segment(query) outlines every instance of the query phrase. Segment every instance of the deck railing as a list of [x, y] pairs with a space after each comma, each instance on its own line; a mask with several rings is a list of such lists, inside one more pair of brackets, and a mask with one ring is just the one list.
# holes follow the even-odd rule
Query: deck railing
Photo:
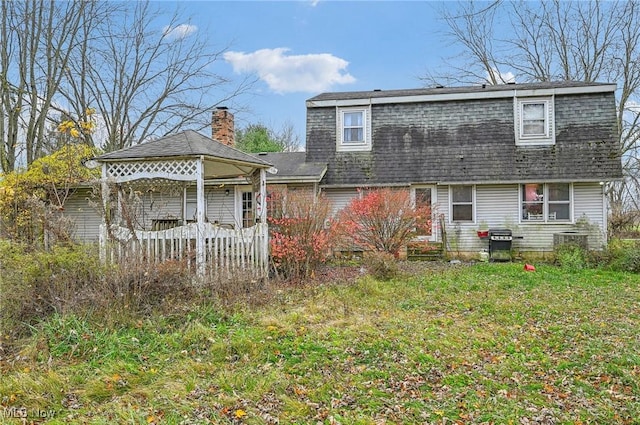
[[[119, 262], [132, 257], [150, 263], [157, 263], [169, 260], [186, 261], [188, 267], [195, 267], [196, 251], [199, 230], [197, 222], [158, 231], [136, 230], [132, 231], [126, 227], [112, 226], [108, 235], [103, 254], [107, 262]], [[209, 223], [203, 223], [202, 227], [205, 257], [206, 273], [210, 275], [227, 274], [240, 270], [249, 271], [258, 275], [264, 275], [268, 268], [268, 228], [266, 224], [259, 223], [249, 228], [232, 229]]]

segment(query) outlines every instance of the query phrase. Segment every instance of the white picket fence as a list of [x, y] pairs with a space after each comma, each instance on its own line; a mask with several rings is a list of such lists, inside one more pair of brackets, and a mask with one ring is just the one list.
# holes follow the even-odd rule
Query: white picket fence
[[[187, 225], [156, 231], [138, 230], [132, 231], [124, 227], [112, 226], [103, 254], [107, 262], [118, 262], [131, 258], [151, 263], [158, 263], [170, 260], [186, 261], [188, 267], [195, 267], [196, 255], [196, 245], [198, 237], [198, 226], [195, 222]], [[206, 273], [210, 275], [229, 274], [239, 270], [251, 272], [264, 277], [268, 269], [268, 228], [266, 224], [259, 223], [252, 227], [240, 229], [232, 229], [209, 223], [202, 223], [205, 251]]]

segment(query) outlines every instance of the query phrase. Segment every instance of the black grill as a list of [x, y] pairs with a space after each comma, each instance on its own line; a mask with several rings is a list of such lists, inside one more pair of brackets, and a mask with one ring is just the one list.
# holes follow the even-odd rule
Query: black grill
[[511, 229], [489, 229], [489, 256], [491, 261], [511, 261], [511, 250], [513, 237]]

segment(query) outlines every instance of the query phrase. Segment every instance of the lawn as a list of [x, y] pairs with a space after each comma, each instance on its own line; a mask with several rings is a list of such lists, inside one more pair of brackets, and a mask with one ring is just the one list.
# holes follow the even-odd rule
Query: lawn
[[522, 264], [478, 264], [435, 267], [385, 283], [365, 276], [351, 281], [308, 287], [274, 289], [271, 302], [258, 307], [240, 306], [225, 311], [209, 306], [196, 306], [184, 312], [115, 326], [75, 317], [56, 317], [38, 326], [18, 358], [4, 359], [0, 384], [3, 423], [23, 423], [17, 416], [27, 414], [27, 420], [46, 423], [135, 424], [287, 424], [546, 423], [640, 423], [640, 275], [591, 270], [570, 271], [540, 264], [534, 272], [523, 271]]

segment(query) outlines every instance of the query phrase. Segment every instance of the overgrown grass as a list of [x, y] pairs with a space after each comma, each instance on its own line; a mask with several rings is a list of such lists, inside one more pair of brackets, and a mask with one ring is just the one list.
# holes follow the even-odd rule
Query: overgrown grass
[[11, 408], [26, 408], [26, 413], [53, 412], [44, 423], [202, 424], [207, 423], [279, 424], [471, 423], [637, 423], [640, 413], [640, 275], [539, 265], [536, 272], [525, 272], [520, 264], [481, 264], [472, 266], [438, 267], [415, 276], [383, 282], [364, 277], [352, 283], [278, 290], [269, 306], [225, 311], [201, 305], [187, 313], [149, 317], [126, 326], [112, 327], [82, 317], [57, 315], [34, 327], [34, 336], [27, 340], [21, 353], [3, 362], [0, 396], [7, 423], [22, 423], [7, 416]]

